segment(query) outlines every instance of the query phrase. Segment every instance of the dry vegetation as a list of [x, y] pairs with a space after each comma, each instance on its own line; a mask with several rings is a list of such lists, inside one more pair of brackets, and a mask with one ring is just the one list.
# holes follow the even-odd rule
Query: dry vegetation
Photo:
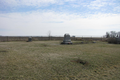
[[0, 80], [120, 80], [120, 45], [116, 44], [110, 44], [103, 42], [98, 42], [94, 44], [92, 43], [86, 44], [66, 45], [60, 45], [58, 41], [37, 41], [35, 42], [0, 42]]

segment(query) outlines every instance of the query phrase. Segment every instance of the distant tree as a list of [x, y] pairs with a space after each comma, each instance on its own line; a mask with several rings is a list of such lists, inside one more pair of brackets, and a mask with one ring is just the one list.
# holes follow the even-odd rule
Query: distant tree
[[119, 39], [120, 37], [120, 32], [117, 33], [118, 37]]
[[50, 41], [51, 38], [51, 31], [48, 31], [48, 35]]
[[120, 35], [120, 32], [110, 31], [111, 32], [106, 32], [106, 38], [111, 38], [109, 37], [114, 38]]
[[118, 34], [114, 31], [109, 32], [111, 33], [111, 37], [113, 38], [117, 36], [115, 35]]
[[111, 32], [106, 32], [106, 38], [108, 38], [108, 42], [111, 43], [120, 43], [120, 32], [110, 31]]
[[106, 38], [109, 38], [110, 37], [110, 33], [108, 32], [106, 32]]

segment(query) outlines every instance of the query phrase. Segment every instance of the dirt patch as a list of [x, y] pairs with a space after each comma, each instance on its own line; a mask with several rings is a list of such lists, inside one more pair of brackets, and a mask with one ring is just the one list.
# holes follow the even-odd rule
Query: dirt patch
[[41, 44], [41, 47], [48, 47], [50, 45], [45, 44]]
[[47, 45], [45, 44], [41, 45], [44, 47], [47, 47]]
[[0, 50], [0, 52], [9, 52], [5, 50], [4, 50]]
[[77, 59], [77, 60], [70, 61], [72, 62], [81, 63], [79, 64], [86, 65], [86, 66], [90, 64], [86, 61], [81, 59]]

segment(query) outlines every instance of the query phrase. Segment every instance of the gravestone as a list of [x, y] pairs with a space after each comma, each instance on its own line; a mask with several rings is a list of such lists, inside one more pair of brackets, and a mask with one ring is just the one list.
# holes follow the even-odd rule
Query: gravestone
[[27, 42], [31, 42], [32, 41], [32, 37], [29, 37]]
[[65, 34], [64, 37], [64, 39], [62, 43], [60, 44], [72, 44], [70, 37], [70, 35], [69, 34]]

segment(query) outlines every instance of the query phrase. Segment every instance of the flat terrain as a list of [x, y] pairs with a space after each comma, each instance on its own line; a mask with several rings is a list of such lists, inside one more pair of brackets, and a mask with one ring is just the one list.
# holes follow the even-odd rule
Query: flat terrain
[[[35, 41], [31, 42], [0, 42], [0, 80], [120, 80], [120, 45], [118, 44], [109, 44], [105, 42], [101, 42], [85, 44], [65, 45], [60, 45], [60, 42], [58, 41]], [[88, 64], [83, 64], [80, 62], [75, 62], [80, 59], [81, 60], [82, 60]]]

